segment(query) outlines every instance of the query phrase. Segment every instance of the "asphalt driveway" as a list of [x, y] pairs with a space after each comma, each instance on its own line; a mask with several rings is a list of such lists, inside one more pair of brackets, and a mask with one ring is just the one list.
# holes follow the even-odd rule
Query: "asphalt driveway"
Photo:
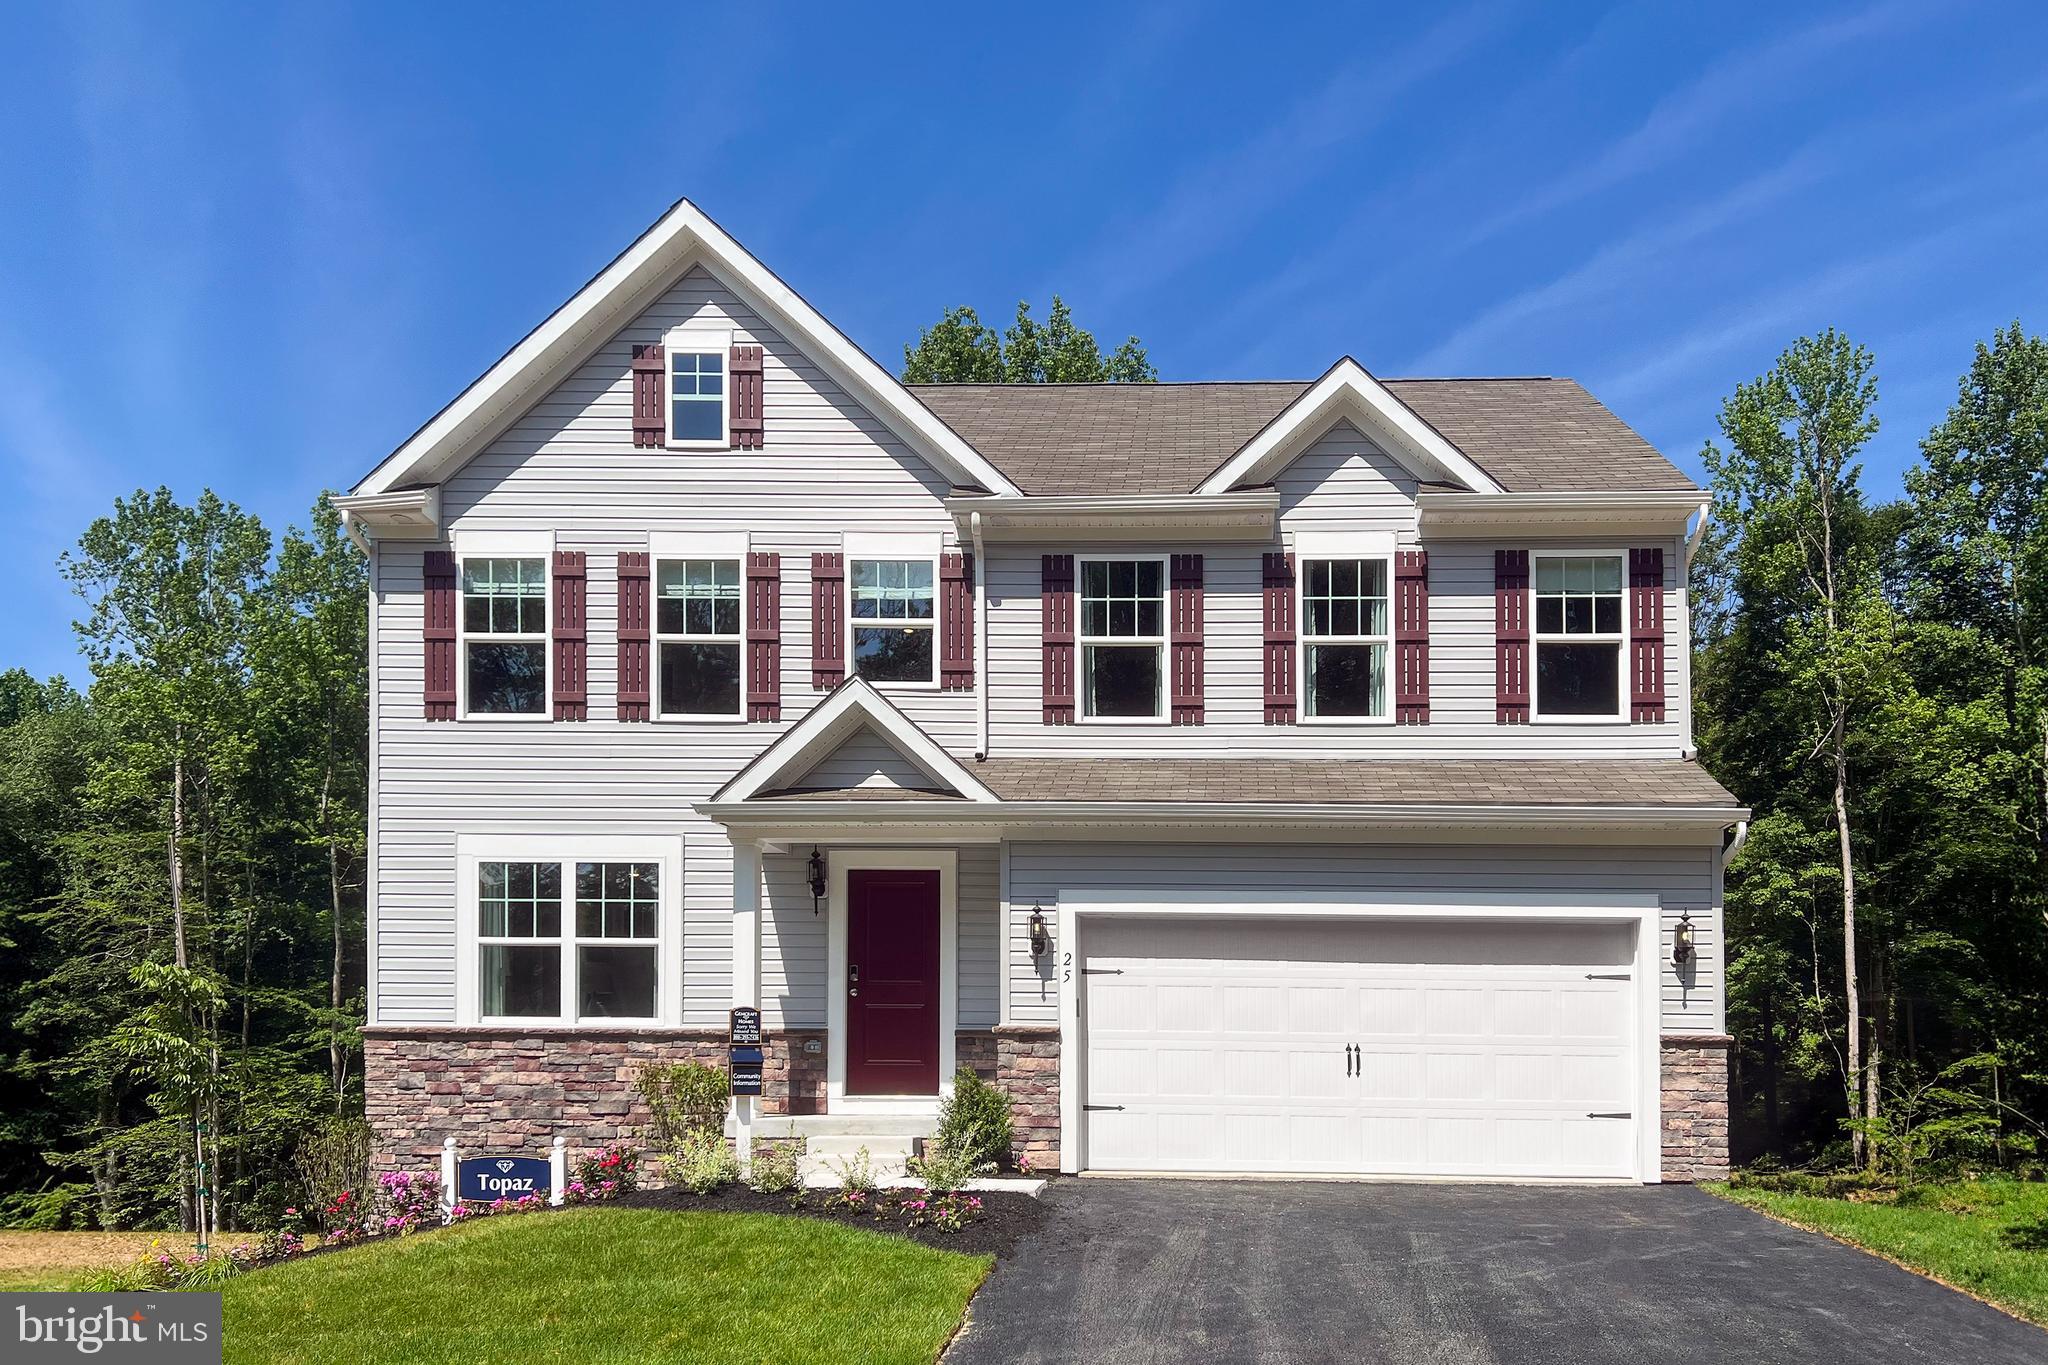
[[946, 1365], [992, 1362], [1398, 1362], [1419, 1365], [1625, 1362], [1886, 1365], [1897, 1362], [2039, 1365], [2048, 1360], [2048, 1333], [1883, 1261], [1681, 1186], [1598, 1188], [1068, 1179], [1051, 1187], [1046, 1225], [1002, 1263], [972, 1303], [969, 1326], [945, 1357]]

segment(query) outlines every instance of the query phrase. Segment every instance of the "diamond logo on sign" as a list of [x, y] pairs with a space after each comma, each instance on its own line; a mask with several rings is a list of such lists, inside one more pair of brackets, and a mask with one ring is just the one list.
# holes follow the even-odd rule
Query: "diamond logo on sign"
[[551, 1191], [551, 1168], [548, 1159], [533, 1157], [479, 1157], [462, 1160], [457, 1166], [456, 1196], [464, 1201], [490, 1202], [500, 1199], [517, 1200], [530, 1195], [548, 1196]]

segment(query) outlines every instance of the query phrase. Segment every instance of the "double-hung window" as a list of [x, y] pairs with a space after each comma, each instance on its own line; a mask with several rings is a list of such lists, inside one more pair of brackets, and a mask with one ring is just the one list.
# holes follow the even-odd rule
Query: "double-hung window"
[[1304, 558], [1301, 567], [1301, 637], [1304, 716], [1309, 719], [1379, 719], [1388, 716], [1390, 603], [1390, 562], [1384, 557]]
[[853, 671], [872, 683], [935, 684], [935, 560], [930, 558], [890, 559], [852, 557], [849, 567], [852, 658]]
[[464, 556], [461, 569], [463, 658], [462, 667], [468, 715], [544, 715], [547, 698], [547, 577], [545, 557]]
[[728, 441], [728, 365], [731, 334], [676, 331], [666, 337], [666, 404], [668, 428], [667, 443], [673, 447], [723, 447]]
[[1084, 559], [1080, 561], [1080, 645], [1084, 718], [1150, 720], [1164, 717], [1165, 593], [1165, 560], [1154, 558], [1135, 559]]
[[656, 664], [660, 715], [669, 718], [743, 718], [742, 564], [739, 558], [660, 559], [656, 574]]
[[1620, 554], [1539, 554], [1534, 558], [1535, 719], [1589, 718], [1622, 719], [1624, 663], [1623, 558]]
[[461, 863], [475, 898], [465, 898], [467, 969], [466, 1018], [484, 1022], [588, 1023], [594, 1021], [671, 1022], [676, 1008], [667, 956], [678, 905], [676, 857], [657, 840], [578, 841], [479, 836]]

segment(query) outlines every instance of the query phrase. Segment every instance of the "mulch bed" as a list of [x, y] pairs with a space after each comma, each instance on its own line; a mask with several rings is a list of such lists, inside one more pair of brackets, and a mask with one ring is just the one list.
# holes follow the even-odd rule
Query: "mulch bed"
[[958, 1232], [946, 1232], [927, 1226], [911, 1227], [906, 1216], [896, 1211], [897, 1195], [915, 1197], [915, 1192], [882, 1190], [874, 1197], [878, 1208], [858, 1211], [832, 1206], [833, 1190], [807, 1190], [801, 1203], [793, 1207], [788, 1194], [766, 1194], [738, 1183], [701, 1196], [680, 1188], [635, 1191], [608, 1202], [611, 1206], [675, 1211], [761, 1213], [808, 1217], [900, 1236], [937, 1249], [1007, 1258], [1019, 1242], [1042, 1224], [1045, 1211], [1041, 1200], [1016, 1192], [982, 1192], [976, 1195], [982, 1202], [981, 1214]]

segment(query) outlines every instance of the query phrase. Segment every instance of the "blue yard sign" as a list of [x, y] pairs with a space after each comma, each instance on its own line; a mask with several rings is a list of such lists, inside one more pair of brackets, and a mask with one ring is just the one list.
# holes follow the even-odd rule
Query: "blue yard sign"
[[461, 1160], [458, 1167], [457, 1196], [464, 1201], [490, 1202], [501, 1198], [515, 1200], [530, 1194], [549, 1195], [551, 1188], [551, 1164], [546, 1158], [507, 1156], [487, 1156]]

